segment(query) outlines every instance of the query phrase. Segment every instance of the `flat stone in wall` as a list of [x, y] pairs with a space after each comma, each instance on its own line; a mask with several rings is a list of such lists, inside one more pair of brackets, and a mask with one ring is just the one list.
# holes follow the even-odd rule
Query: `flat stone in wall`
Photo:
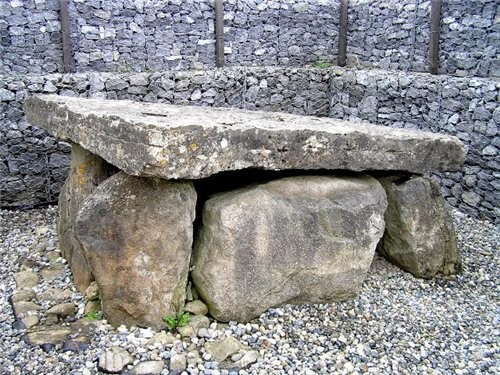
[[253, 110], [278, 111], [284, 111], [290, 113], [305, 115], [328, 116], [329, 104], [329, 98], [324, 91], [328, 88], [330, 76], [327, 70], [317, 69], [287, 69], [267, 67], [268, 68], [254, 68], [246, 72], [246, 87], [243, 108]]

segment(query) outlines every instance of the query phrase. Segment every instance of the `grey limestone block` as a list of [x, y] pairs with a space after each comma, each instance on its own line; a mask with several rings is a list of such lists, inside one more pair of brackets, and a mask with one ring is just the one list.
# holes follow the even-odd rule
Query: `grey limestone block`
[[463, 145], [456, 137], [338, 120], [294, 115], [221, 108], [186, 107], [163, 104], [76, 98], [45, 95], [28, 98], [25, 104], [27, 119], [34, 125], [44, 128], [54, 136], [77, 143], [131, 175], [159, 177], [169, 179], [194, 179], [206, 177], [219, 172], [251, 168], [257, 168], [269, 170], [314, 169], [362, 171], [367, 170], [400, 170], [414, 173], [459, 169], [465, 159], [465, 151]]
[[193, 258], [192, 278], [211, 315], [218, 320], [245, 322], [257, 317], [267, 309], [289, 303], [323, 303], [350, 298], [358, 293], [372, 261], [376, 246], [383, 233], [384, 227], [383, 215], [387, 206], [385, 192], [376, 179], [366, 175], [357, 177], [307, 176], [286, 178], [215, 195], [206, 202], [203, 211], [203, 224], [196, 237]]
[[71, 161], [70, 172], [60, 193], [58, 202], [59, 216], [57, 226], [58, 235], [61, 251], [61, 255], [67, 260], [72, 272], [74, 284], [80, 292], [84, 293], [87, 288], [93, 280], [93, 276], [80, 243], [75, 237], [74, 226], [76, 217], [86, 198], [91, 195], [98, 185], [116, 172], [116, 169], [98, 156], [93, 154], [74, 143], [71, 152]]
[[386, 191], [389, 205], [385, 215], [386, 228], [380, 251], [390, 261], [417, 277], [426, 278], [431, 278], [440, 273], [448, 275], [457, 273], [461, 268], [461, 259], [458, 251], [456, 237], [451, 216], [441, 195], [439, 184], [422, 176], [412, 176], [408, 177], [387, 177], [379, 179]]
[[123, 172], [119, 172], [101, 184], [87, 200], [79, 212], [75, 224], [75, 233], [82, 245], [100, 292], [103, 313], [112, 325], [117, 326], [122, 324], [149, 327], [164, 328], [162, 316], [180, 313], [184, 305], [193, 234], [193, 223], [195, 215], [196, 193], [192, 184], [188, 182], [129, 176]]

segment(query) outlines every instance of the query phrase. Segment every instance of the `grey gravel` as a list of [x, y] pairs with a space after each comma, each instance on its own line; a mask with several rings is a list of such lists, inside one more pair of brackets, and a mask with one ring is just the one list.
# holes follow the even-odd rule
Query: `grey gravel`
[[[291, 306], [273, 309], [247, 324], [213, 322], [196, 337], [181, 338], [179, 334], [160, 340], [157, 332], [150, 329], [127, 327], [112, 328], [105, 320], [96, 322], [97, 328], [88, 347], [79, 351], [63, 351], [61, 344], [42, 347], [29, 345], [24, 339], [26, 331], [16, 326], [9, 298], [17, 291], [14, 274], [22, 270], [33, 270], [37, 275], [56, 263], [64, 266], [64, 274], [49, 280], [43, 278], [32, 288], [37, 297], [34, 301], [39, 307], [40, 326], [45, 324], [47, 310], [62, 301], [38, 298], [45, 292], [55, 288], [69, 291], [67, 303], [74, 303], [78, 308], [76, 315], [65, 318], [61, 324], [67, 324], [83, 318], [84, 300], [71, 283], [71, 276], [63, 259], [52, 255], [59, 250], [55, 228], [57, 208], [51, 208], [26, 211], [0, 211], [0, 328], [2, 335], [0, 342], [0, 374], [99, 374], [98, 359], [113, 348], [121, 348], [131, 355], [132, 362], [123, 369], [129, 372], [139, 364], [149, 361], [164, 361], [162, 374], [168, 374], [170, 358], [185, 357], [187, 369], [181, 374], [346, 374], [351, 373], [402, 374], [492, 374], [500, 372], [500, 288], [498, 247], [500, 242], [500, 228], [488, 222], [479, 221], [457, 211], [453, 214], [458, 233], [464, 268], [462, 275], [424, 280], [417, 279], [376, 256], [359, 297], [353, 300], [334, 304]], [[206, 342], [221, 340], [234, 337], [253, 350], [222, 363], [216, 362], [205, 349]], [[237, 363], [245, 357], [257, 360], [245, 369], [238, 368]], [[39, 243], [47, 244], [37, 250]]]

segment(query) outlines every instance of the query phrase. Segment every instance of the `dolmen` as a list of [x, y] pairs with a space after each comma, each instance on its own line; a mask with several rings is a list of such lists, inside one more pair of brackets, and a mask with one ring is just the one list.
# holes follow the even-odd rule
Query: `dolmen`
[[141, 102], [89, 99], [44, 95], [27, 98], [24, 110], [29, 122], [72, 144], [70, 173], [60, 195], [58, 231], [61, 250], [70, 265], [77, 288], [83, 292], [94, 279], [100, 289], [102, 309], [110, 324], [164, 327], [161, 317], [182, 312], [188, 294], [195, 291], [208, 307], [210, 315], [220, 321], [249, 321], [267, 310], [284, 304], [323, 303], [353, 298], [358, 294], [377, 249], [390, 261], [417, 277], [430, 278], [438, 274], [452, 275], [460, 270], [460, 260], [451, 218], [437, 184], [423, 175], [427, 172], [459, 170], [465, 159], [463, 143], [451, 136], [322, 118], [224, 108], [190, 107]]

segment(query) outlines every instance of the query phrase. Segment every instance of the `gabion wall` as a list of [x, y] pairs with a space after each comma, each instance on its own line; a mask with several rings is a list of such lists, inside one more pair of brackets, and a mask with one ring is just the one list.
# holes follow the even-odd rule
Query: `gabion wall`
[[[71, 46], [76, 72], [94, 71], [105, 72], [143, 72], [213, 68], [215, 63], [214, 1], [200, 0], [68, 0]], [[340, 0], [224, 0], [225, 61], [228, 66], [292, 66], [301, 67], [327, 60], [336, 61]], [[430, 13], [430, 0], [350, 0], [349, 5], [348, 44], [349, 64], [407, 71], [427, 71]], [[440, 40], [440, 72], [462, 76], [500, 76], [500, 6], [497, 0], [443, 0]], [[0, 6], [0, 73], [44, 73], [62, 72], [62, 48], [61, 25], [59, 21], [59, 0], [3, 0]]]

